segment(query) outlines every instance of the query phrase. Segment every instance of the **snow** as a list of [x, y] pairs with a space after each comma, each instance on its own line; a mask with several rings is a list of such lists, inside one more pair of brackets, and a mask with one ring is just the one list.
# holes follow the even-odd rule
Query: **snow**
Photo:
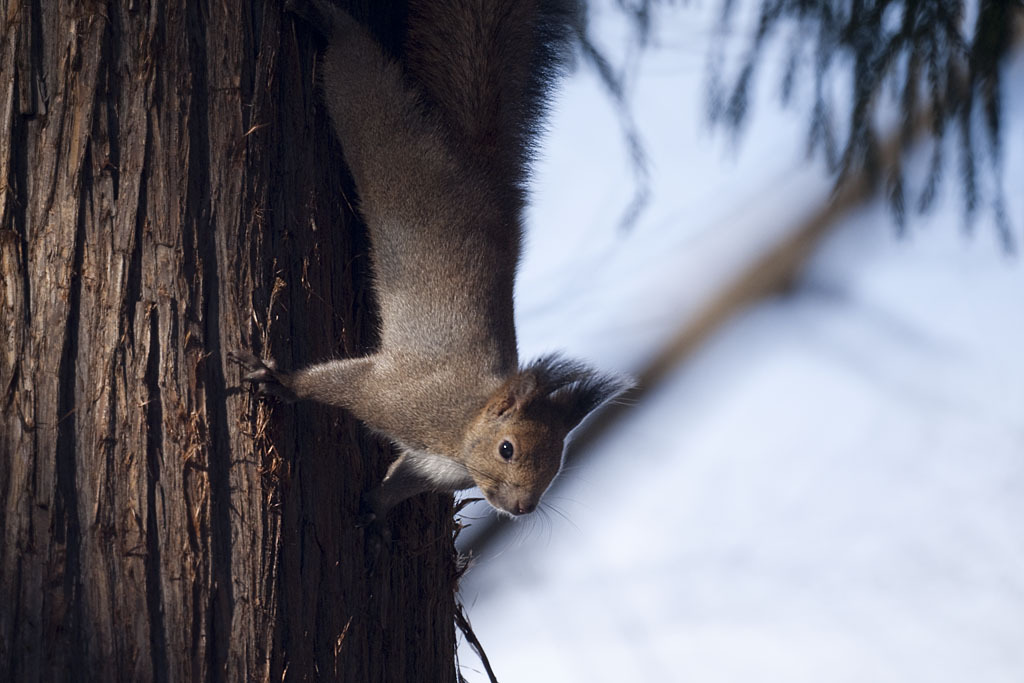
[[[661, 26], [656, 48], [644, 53], [640, 77], [629, 81], [630, 97], [651, 170], [651, 202], [637, 224], [625, 230], [619, 225], [636, 183], [612, 102], [592, 69], [580, 69], [561, 90], [535, 182], [526, 253], [519, 275], [517, 310], [522, 355], [529, 357], [556, 349], [575, 349], [604, 367], [628, 371], [660, 349], [705, 302], [803, 218], [827, 201], [833, 186], [819, 162], [809, 163], [804, 154], [806, 121], [776, 107], [762, 107], [755, 129], [747, 130], [739, 146], [726, 134], [712, 136], [706, 116], [706, 54], [716, 15], [711, 4], [700, 12], [693, 8], [665, 15], [674, 20]], [[598, 36], [609, 32], [608, 46], [623, 45], [621, 14], [605, 11], [592, 18]], [[777, 69], [768, 68], [759, 86], [766, 96], [777, 91]]]
[[[524, 519], [468, 572], [461, 587], [471, 620], [502, 683], [555, 681], [834, 682], [1024, 682], [1024, 263], [1000, 250], [989, 215], [981, 215], [972, 238], [964, 236], [955, 179], [947, 176], [939, 203], [929, 216], [912, 218], [909, 238], [897, 239], [889, 211], [877, 200], [848, 215], [817, 249], [792, 291], [740, 314], [652, 391], [547, 494], [558, 511]], [[791, 112], [764, 105], [731, 158], [702, 123], [704, 58], [710, 8], [677, 10], [679, 36], [647, 56], [633, 94], [655, 168], [652, 208], [630, 233], [616, 227], [631, 178], [606, 99], [586, 70], [574, 76], [560, 103], [537, 182], [536, 208], [518, 294], [521, 345], [526, 356], [557, 348], [612, 369], [633, 370], [670, 339], [707, 298], [827, 197], [831, 186], [818, 165], [803, 160], [804, 124]], [[1012, 222], [1024, 247], [1024, 194], [1015, 189], [1024, 173], [1024, 88], [1024, 57], [1006, 69], [1004, 177]], [[470, 682], [487, 680], [468, 647], [460, 648], [463, 673]], [[927, 154], [907, 163], [919, 176]], [[765, 73], [761, 80], [772, 93], [778, 81]]]

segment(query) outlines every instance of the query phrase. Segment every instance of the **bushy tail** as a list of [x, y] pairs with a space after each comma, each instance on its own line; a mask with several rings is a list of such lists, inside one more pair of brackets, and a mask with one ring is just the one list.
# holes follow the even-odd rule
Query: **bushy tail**
[[455, 150], [475, 156], [472, 161], [494, 171], [498, 179], [507, 179], [521, 192], [535, 137], [542, 122], [550, 89], [561, 72], [568, 55], [570, 39], [578, 11], [576, 0], [410, 0], [404, 61], [408, 73], [421, 85], [429, 103], [447, 127]]

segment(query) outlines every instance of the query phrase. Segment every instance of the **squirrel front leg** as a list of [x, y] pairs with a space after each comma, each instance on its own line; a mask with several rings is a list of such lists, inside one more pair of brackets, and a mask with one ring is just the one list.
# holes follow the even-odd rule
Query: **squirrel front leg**
[[236, 351], [229, 354], [230, 358], [247, 370], [243, 379], [256, 385], [263, 391], [289, 403], [300, 399], [313, 401], [351, 409], [364, 393], [363, 389], [373, 366], [373, 357], [336, 360], [309, 366], [297, 371], [289, 373], [277, 369], [274, 359], [262, 360], [247, 351]]
[[402, 501], [415, 495], [429, 491], [440, 492], [451, 492], [471, 487], [475, 484], [468, 469], [459, 462], [450, 458], [426, 452], [405, 449], [390, 466], [381, 484], [365, 495], [364, 501], [373, 517], [379, 520], [384, 518], [391, 508]]
[[384, 520], [389, 510], [401, 501], [423, 492], [430, 490], [429, 482], [418, 475], [408, 453], [402, 453], [389, 467], [387, 473], [379, 486], [366, 493], [363, 500], [369, 514], [363, 517], [364, 521]]

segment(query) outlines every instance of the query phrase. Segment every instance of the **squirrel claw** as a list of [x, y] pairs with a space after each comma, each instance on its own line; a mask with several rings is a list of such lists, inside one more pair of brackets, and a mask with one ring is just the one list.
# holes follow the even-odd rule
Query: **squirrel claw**
[[368, 527], [377, 521], [377, 514], [368, 511], [360, 514], [356, 519], [355, 526], [357, 528], [364, 528]]
[[358, 528], [365, 528], [375, 524], [382, 524], [385, 516], [374, 504], [372, 492], [364, 494], [361, 498], [360, 504], [355, 526]]
[[243, 380], [255, 383], [273, 381], [274, 379], [269, 368], [260, 368], [262, 369], [255, 370], [248, 373], [243, 376]]
[[335, 24], [338, 20], [338, 16], [344, 14], [341, 9], [333, 5], [327, 0], [284, 0], [284, 11], [293, 15], [322, 38], [326, 39], [330, 38]]
[[365, 559], [367, 574], [375, 575], [381, 563], [382, 555], [386, 556], [390, 553], [393, 546], [391, 532], [385, 523], [374, 516], [372, 520], [361, 526], [365, 529], [364, 546], [366, 555]]
[[392, 540], [391, 531], [386, 522], [386, 515], [377, 512], [368, 497], [364, 495], [355, 524], [356, 528], [362, 529], [364, 533], [367, 572], [371, 575], [375, 574], [380, 564], [382, 554], [389, 554], [392, 547]]
[[233, 351], [228, 353], [228, 358], [248, 371], [242, 376], [243, 380], [257, 385], [262, 393], [270, 394], [287, 403], [295, 402], [296, 398], [295, 394], [286, 384], [285, 375], [277, 371], [277, 364], [273, 359], [261, 360], [248, 351]]

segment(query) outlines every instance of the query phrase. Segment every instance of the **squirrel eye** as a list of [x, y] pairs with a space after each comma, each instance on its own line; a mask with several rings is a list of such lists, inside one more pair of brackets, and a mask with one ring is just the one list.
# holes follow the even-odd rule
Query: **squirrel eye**
[[506, 441], [502, 441], [499, 447], [499, 453], [504, 460], [509, 460], [513, 457], [514, 451], [513, 445], [509, 441], [505, 440]]

